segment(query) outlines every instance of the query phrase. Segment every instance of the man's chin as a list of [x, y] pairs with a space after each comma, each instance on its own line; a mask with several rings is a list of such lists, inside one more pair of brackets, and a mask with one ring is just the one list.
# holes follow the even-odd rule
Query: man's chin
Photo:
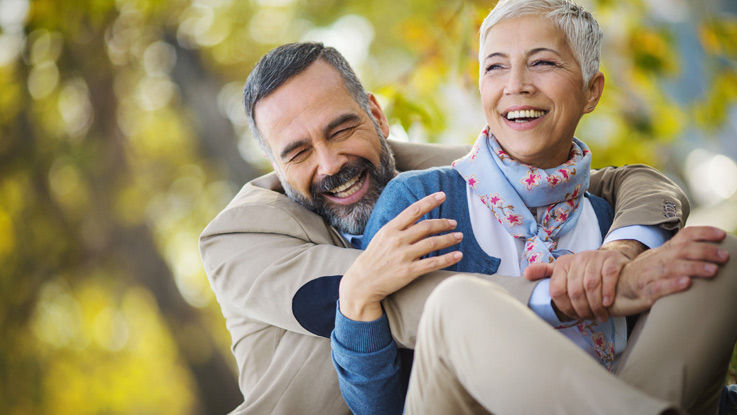
[[318, 209], [317, 213], [328, 220], [331, 225], [341, 232], [356, 235], [362, 234], [370, 216], [375, 202], [371, 202], [365, 199], [361, 199], [355, 203], [348, 205], [328, 203], [324, 204]]

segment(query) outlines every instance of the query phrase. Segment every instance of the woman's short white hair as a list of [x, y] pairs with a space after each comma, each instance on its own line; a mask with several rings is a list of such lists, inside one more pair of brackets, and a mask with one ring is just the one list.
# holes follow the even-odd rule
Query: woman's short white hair
[[597, 22], [591, 14], [580, 6], [570, 0], [500, 0], [486, 17], [480, 29], [479, 58], [481, 68], [483, 68], [483, 45], [490, 29], [502, 20], [529, 15], [541, 15], [549, 19], [557, 27], [565, 33], [569, 44], [581, 68], [585, 85], [599, 70], [601, 43], [603, 34]]

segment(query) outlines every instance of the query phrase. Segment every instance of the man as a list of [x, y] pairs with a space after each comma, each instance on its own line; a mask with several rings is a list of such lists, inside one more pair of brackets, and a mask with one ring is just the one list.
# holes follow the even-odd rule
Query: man
[[[245, 90], [246, 109], [253, 133], [270, 159], [276, 172], [247, 183], [235, 198], [204, 230], [200, 240], [203, 262], [233, 338], [233, 351], [240, 371], [239, 381], [245, 401], [238, 409], [253, 413], [349, 413], [338, 391], [336, 376], [330, 361], [329, 340], [341, 276], [352, 270], [356, 280], [371, 282], [365, 265], [385, 266], [408, 287], [383, 300], [383, 307], [391, 324], [393, 336], [402, 347], [413, 348], [421, 309], [432, 288], [452, 274], [442, 271], [426, 272], [443, 268], [445, 262], [415, 261], [417, 256], [372, 255], [353, 249], [382, 186], [394, 175], [394, 164], [400, 171], [446, 164], [463, 155], [467, 149], [390, 143], [393, 158], [387, 145], [388, 123], [375, 98], [366, 93], [340, 54], [317, 43], [284, 45], [265, 56], [250, 75]], [[590, 190], [612, 199], [616, 193], [614, 230], [637, 224], [657, 225], [670, 231], [680, 228], [689, 205], [681, 192], [654, 171], [639, 167], [628, 170], [608, 169], [595, 175]], [[509, 294], [526, 305], [536, 285], [518, 277], [478, 276], [501, 285]], [[438, 241], [434, 234], [451, 228], [453, 224], [433, 223], [417, 231], [414, 242]], [[665, 289], [651, 291], [654, 298], [670, 293]], [[358, 257], [361, 267], [350, 268]], [[601, 304], [591, 306], [600, 311]]]

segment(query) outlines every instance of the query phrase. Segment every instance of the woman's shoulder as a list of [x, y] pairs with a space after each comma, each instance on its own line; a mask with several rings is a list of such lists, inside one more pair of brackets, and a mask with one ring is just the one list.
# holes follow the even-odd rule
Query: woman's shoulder
[[415, 170], [403, 172], [396, 176], [388, 185], [394, 188], [402, 188], [419, 191], [422, 193], [427, 194], [442, 190], [447, 192], [455, 187], [461, 187], [465, 188], [465, 182], [458, 172], [450, 166], [437, 167], [421, 170]]

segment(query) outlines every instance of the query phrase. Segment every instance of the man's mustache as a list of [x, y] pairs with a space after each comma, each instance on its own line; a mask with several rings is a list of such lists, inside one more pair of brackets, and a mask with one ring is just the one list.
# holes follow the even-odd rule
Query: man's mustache
[[334, 175], [326, 176], [318, 182], [313, 184], [310, 189], [313, 200], [317, 200], [323, 192], [325, 193], [349, 181], [373, 166], [366, 160], [362, 159], [347, 163]]

